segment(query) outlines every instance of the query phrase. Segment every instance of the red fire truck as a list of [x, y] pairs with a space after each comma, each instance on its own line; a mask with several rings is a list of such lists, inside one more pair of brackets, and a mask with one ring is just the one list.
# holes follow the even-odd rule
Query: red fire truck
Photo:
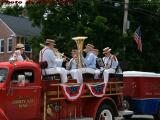
[[83, 84], [76, 84], [75, 80], [69, 79], [68, 83], [62, 84], [60, 82], [56, 75], [48, 76], [41, 76], [41, 70], [38, 64], [33, 62], [16, 62], [12, 63], [8, 62], [1, 62], [0, 65], [0, 120], [53, 120], [76, 119], [83, 119], [88, 120], [86, 119], [105, 120], [114, 120], [118, 115], [118, 111], [120, 107], [121, 109], [122, 103], [122, 97], [123, 87], [122, 76], [117, 76], [113, 75], [110, 79], [108, 83], [104, 83], [102, 79], [95, 80], [95, 79], [84, 77], [84, 81]]

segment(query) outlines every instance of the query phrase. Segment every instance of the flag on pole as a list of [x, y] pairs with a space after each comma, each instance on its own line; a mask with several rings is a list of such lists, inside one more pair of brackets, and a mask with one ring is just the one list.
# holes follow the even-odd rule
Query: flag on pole
[[135, 30], [134, 35], [135, 36], [133, 36], [135, 41], [137, 45], [137, 49], [141, 51], [142, 53], [142, 46], [141, 37], [141, 33], [140, 26]]

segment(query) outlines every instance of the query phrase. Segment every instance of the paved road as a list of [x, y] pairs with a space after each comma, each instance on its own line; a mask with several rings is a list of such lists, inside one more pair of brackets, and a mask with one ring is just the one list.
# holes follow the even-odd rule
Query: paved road
[[153, 117], [154, 116], [146, 115], [135, 115], [130, 119], [122, 119], [125, 120], [154, 120]]

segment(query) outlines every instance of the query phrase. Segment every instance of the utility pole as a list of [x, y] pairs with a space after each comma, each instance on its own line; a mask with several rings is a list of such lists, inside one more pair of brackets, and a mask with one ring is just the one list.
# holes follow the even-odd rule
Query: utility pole
[[[128, 20], [128, 10], [129, 0], [124, 0], [124, 13], [123, 26], [123, 34], [122, 34], [124, 38], [124, 40], [125, 40], [125, 37], [127, 36], [127, 32]], [[123, 49], [124, 59], [123, 57], [124, 64], [123, 62], [124, 65], [124, 69], [126, 65], [125, 64], [125, 58], [126, 54], [125, 56], [126, 47], [125, 43], [126, 42], [124, 41]]]
[[128, 20], [128, 10], [129, 0], [124, 0], [125, 4], [124, 2], [124, 13], [123, 26], [123, 36], [126, 36], [127, 32], [127, 28]]

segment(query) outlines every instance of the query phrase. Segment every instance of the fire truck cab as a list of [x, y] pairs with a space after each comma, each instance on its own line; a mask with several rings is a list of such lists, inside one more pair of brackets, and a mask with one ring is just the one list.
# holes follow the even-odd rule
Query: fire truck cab
[[43, 80], [43, 76], [41, 74], [41, 70], [38, 63], [30, 62], [17, 62], [13, 63], [7, 62], [1, 62], [0, 65], [0, 120], [52, 120], [75, 119], [83, 119], [100, 120], [102, 119], [113, 120], [119, 115], [118, 111], [122, 106], [122, 95], [123, 90], [122, 77], [118, 77], [110, 78], [109, 83], [105, 84], [102, 79], [95, 80], [90, 78], [85, 80], [83, 84], [78, 84], [73, 80], [70, 79], [68, 83], [62, 84], [53, 76], [46, 80]]

